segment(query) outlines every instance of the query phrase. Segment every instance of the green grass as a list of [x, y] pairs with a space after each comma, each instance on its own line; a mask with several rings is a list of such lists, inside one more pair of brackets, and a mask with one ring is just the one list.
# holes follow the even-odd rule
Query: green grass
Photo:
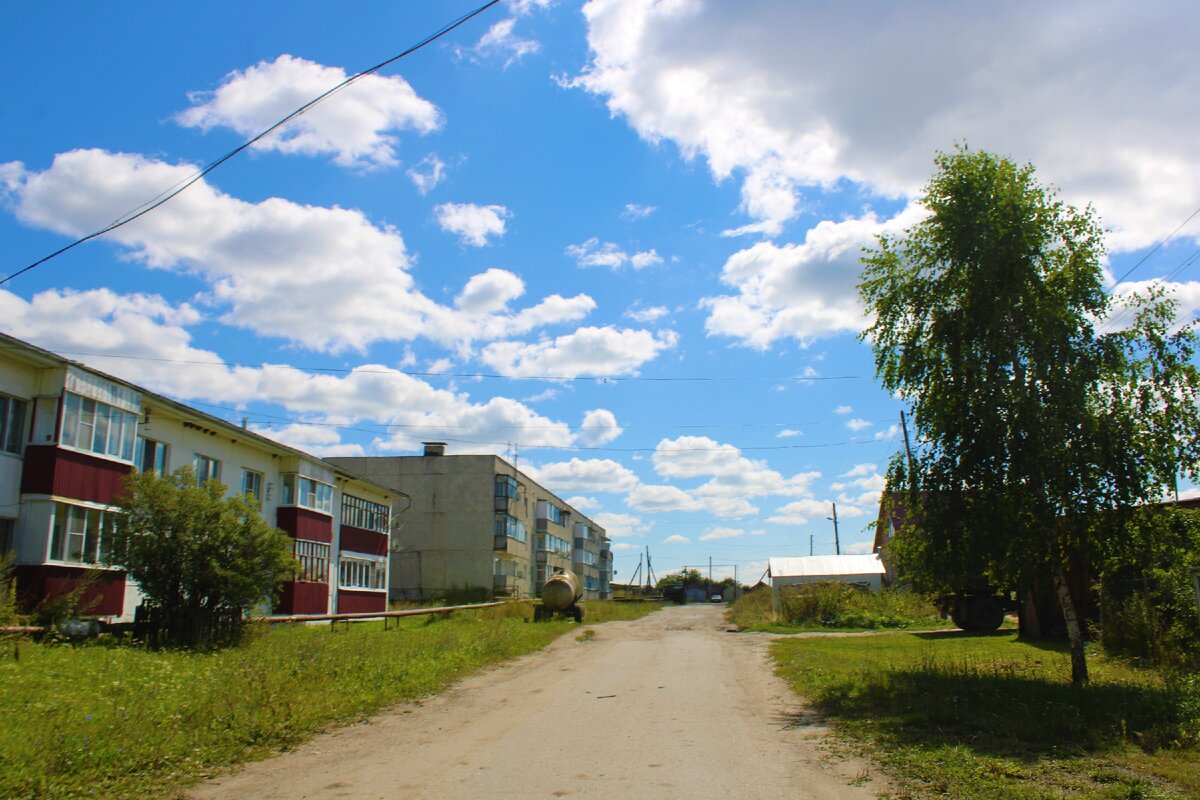
[[960, 800], [1022, 798], [1200, 798], [1200, 681], [1196, 676], [1172, 677], [1091, 654], [1092, 683], [1079, 691], [1070, 686], [1070, 662], [1063, 646], [1018, 641], [1013, 634], [975, 635], [948, 632], [935, 634], [899, 634], [857, 639], [815, 639], [780, 641], [771, 645], [780, 673], [832, 721], [838, 732], [873, 756], [894, 779], [895, 798], [952, 797]]
[[[300, 625], [252, 628], [239, 648], [212, 653], [156, 652], [105, 640], [78, 647], [21, 642], [16, 660], [12, 641], [0, 650], [0, 798], [107, 798], [170, 797], [183, 785], [235, 763], [264, 756], [297, 743], [330, 726], [360, 720], [392, 704], [429, 695], [476, 669], [540, 649], [577, 625], [566, 620], [527, 625], [533, 607], [526, 602], [494, 609], [406, 619], [386, 632], [379, 622], [312, 626]], [[588, 624], [632, 618], [658, 608], [592, 601], [585, 604]]]
[[868, 592], [839, 583], [822, 583], [785, 588], [781, 591], [779, 612], [774, 609], [771, 592], [767, 589], [750, 592], [737, 600], [730, 609], [728, 619], [743, 630], [783, 633], [815, 631], [898, 630], [928, 630], [948, 627], [950, 623], [942, 619], [937, 609], [927, 597], [905, 591]]

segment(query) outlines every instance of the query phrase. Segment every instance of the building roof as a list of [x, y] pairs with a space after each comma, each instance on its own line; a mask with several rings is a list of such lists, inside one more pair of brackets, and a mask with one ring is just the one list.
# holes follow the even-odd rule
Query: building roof
[[880, 560], [878, 554], [831, 555], [800, 557], [774, 557], [768, 559], [768, 573], [771, 578], [839, 576], [852, 575], [881, 575], [886, 573], [885, 567]]
[[231, 435], [252, 441], [267, 450], [294, 456], [325, 465], [343, 477], [371, 486], [382, 493], [404, 493], [358, 474], [351, 468], [317, 456], [239, 426], [226, 420], [154, 392], [146, 388], [83, 363], [45, 349], [13, 336], [0, 332], [0, 349], [6, 356], [43, 368], [72, 366], [134, 391], [153, 404], [170, 408], [178, 413], [190, 416], [218, 428]]

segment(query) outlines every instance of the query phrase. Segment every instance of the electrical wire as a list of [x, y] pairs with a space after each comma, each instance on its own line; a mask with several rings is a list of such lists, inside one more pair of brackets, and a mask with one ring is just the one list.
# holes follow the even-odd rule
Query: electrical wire
[[[643, 376], [519, 375], [508, 375], [500, 373], [472, 373], [438, 372], [391, 369], [373, 369], [358, 367], [330, 367], [281, 364], [208, 361], [81, 351], [55, 350], [56, 355], [90, 358], [107, 358], [132, 361], [216, 367], [226, 369], [241, 368], [266, 370], [271, 369], [289, 369], [304, 372], [328, 374], [359, 374], [402, 375], [421, 378], [438, 378], [548, 381], [553, 382], [648, 383], [703, 382], [821, 382], [851, 380], [868, 380], [869, 376], [855, 375], [811, 376], [806, 375], [788, 376], [732, 376], [728, 377], [700, 376], [655, 377]], [[21, 345], [0, 345], [0, 350], [25, 350]]]
[[1197, 208], [1181, 223], [1169, 234], [1165, 238], [1159, 242], [1137, 262], [1118, 278], [1114, 282], [1114, 286], [1118, 285], [1166, 244], [1185, 226], [1200, 213], [1200, 208]]
[[423, 48], [497, 4], [501, 0], [491, 0], [485, 4], [447, 24], [437, 31], [404, 51], [350, 77], [304, 104], [252, 138], [202, 168], [189, 178], [182, 180], [153, 199], [119, 217], [112, 223], [80, 238], [13, 273], [0, 279], [1, 286], [83, 243], [113, 231], [149, 213], [177, 196], [229, 160], [331, 96], [361, 79]]

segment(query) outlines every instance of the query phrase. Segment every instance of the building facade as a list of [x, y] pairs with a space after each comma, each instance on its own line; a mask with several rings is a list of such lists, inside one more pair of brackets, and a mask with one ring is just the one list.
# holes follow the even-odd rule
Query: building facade
[[611, 596], [612, 554], [607, 534], [598, 525], [500, 457], [489, 455], [446, 455], [444, 443], [427, 443], [422, 456], [330, 458], [330, 462], [350, 469], [379, 484], [409, 495], [397, 502], [391, 566], [391, 598], [417, 600], [448, 597], [475, 598], [526, 598], [537, 597], [545, 580], [557, 570], [571, 569], [579, 576], [586, 598], [605, 599]]
[[275, 603], [275, 614], [316, 614], [386, 610], [391, 507], [396, 493], [311, 455], [8, 336], [0, 335], [0, 550], [13, 551], [18, 598], [26, 609], [76, 588], [89, 575], [99, 570], [99, 577], [83, 600], [91, 615], [128, 620], [143, 597], [123, 571], [105, 565], [106, 544], [116, 522], [125, 476], [136, 470], [164, 473], [189, 465], [200, 479], [214, 478], [256, 502], [265, 518], [291, 535], [298, 568]]

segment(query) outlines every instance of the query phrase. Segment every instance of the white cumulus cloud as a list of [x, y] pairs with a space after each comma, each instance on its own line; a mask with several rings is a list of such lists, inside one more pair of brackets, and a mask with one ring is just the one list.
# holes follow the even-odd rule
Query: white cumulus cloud
[[588, 446], [599, 446], [613, 441], [623, 433], [623, 429], [618, 425], [616, 417], [612, 412], [605, 409], [593, 409], [586, 413], [578, 433], [579, 441]]
[[[437, 130], [444, 122], [437, 106], [419, 96], [402, 77], [371, 74], [328, 97], [254, 145], [254, 149], [305, 155], [332, 155], [336, 164], [351, 167], [389, 167], [398, 164], [395, 152], [397, 138], [389, 131], [414, 130], [422, 134]], [[208, 130], [215, 127], [227, 127], [245, 137], [254, 136], [349, 77], [344, 70], [284, 54], [270, 62], [263, 61], [244, 70], [231, 72], [215, 91], [191, 93], [192, 106], [174, 117], [181, 125]]]
[[528, 466], [524, 468], [533, 478], [555, 492], [562, 493], [574, 491], [597, 492], [626, 492], [635, 487], [639, 481], [630, 469], [610, 459], [583, 459], [573, 458], [565, 462], [554, 462], [534, 467]]
[[700, 541], [713, 541], [734, 538], [739, 538], [745, 535], [744, 531], [740, 529], [718, 527], [711, 529], [699, 537]]
[[654, 333], [642, 330], [620, 329], [610, 326], [581, 328], [572, 333], [532, 343], [522, 342], [493, 342], [484, 347], [480, 354], [481, 360], [503, 374], [514, 377], [544, 377], [573, 378], [583, 376], [616, 376], [636, 374], [639, 368], [676, 344], [677, 335], [670, 331]]
[[406, 172], [408, 176], [421, 195], [425, 195], [441, 183], [446, 177], [446, 165], [436, 154], [430, 153]]
[[[275, 197], [251, 204], [223, 193], [201, 180], [167, 204], [104, 237], [150, 268], [169, 269], [198, 277], [207, 284], [204, 302], [223, 311], [219, 321], [323, 351], [362, 350], [375, 341], [408, 341], [422, 336], [447, 345], [523, 334], [543, 326], [582, 319], [596, 304], [586, 294], [567, 299], [555, 294], [516, 312], [493, 305], [494, 312], [478, 314], [485, 287], [513, 300], [523, 282], [497, 269], [470, 280], [461, 298], [468, 310], [443, 307], [417, 291], [409, 271], [412, 264], [403, 239], [396, 229], [375, 225], [361, 212], [350, 209], [302, 205]], [[121, 210], [135, 208], [194, 173], [194, 166], [99, 150], [78, 150], [59, 154], [45, 171], [14, 170], [10, 195], [17, 217], [24, 223], [76, 238], [108, 225]]]
[[[882, 196], [914, 196], [930, 174], [932, 153], [960, 141], [1029, 161], [1075, 205], [1093, 202], [1112, 234], [1108, 243], [1117, 250], [1147, 246], [1191, 212], [1200, 193], [1200, 170], [1191, 133], [1200, 121], [1200, 106], [1188, 101], [1200, 79], [1200, 64], [1185, 57], [1195, 39], [1194, 15], [1186, 4], [1064, 3], [947, 4], [925, 0], [864, 10], [853, 3], [819, 7], [782, 0], [746, 4], [701, 0], [593, 0], [584, 6], [592, 60], [572, 84], [599, 96], [646, 141], [674, 143], [686, 159], [704, 159], [715, 179], [740, 181], [741, 207], [750, 221], [735, 232], [774, 235], [806, 205], [804, 194], [811, 188], [829, 189], [850, 182]], [[1113, 52], [1138, 52], [1137, 60], [1114, 58]]]
[[487, 246], [490, 237], [502, 237], [506, 231], [506, 221], [512, 215], [503, 205], [488, 205], [445, 203], [435, 207], [435, 214], [442, 229], [457, 236], [463, 244], [479, 247]]

